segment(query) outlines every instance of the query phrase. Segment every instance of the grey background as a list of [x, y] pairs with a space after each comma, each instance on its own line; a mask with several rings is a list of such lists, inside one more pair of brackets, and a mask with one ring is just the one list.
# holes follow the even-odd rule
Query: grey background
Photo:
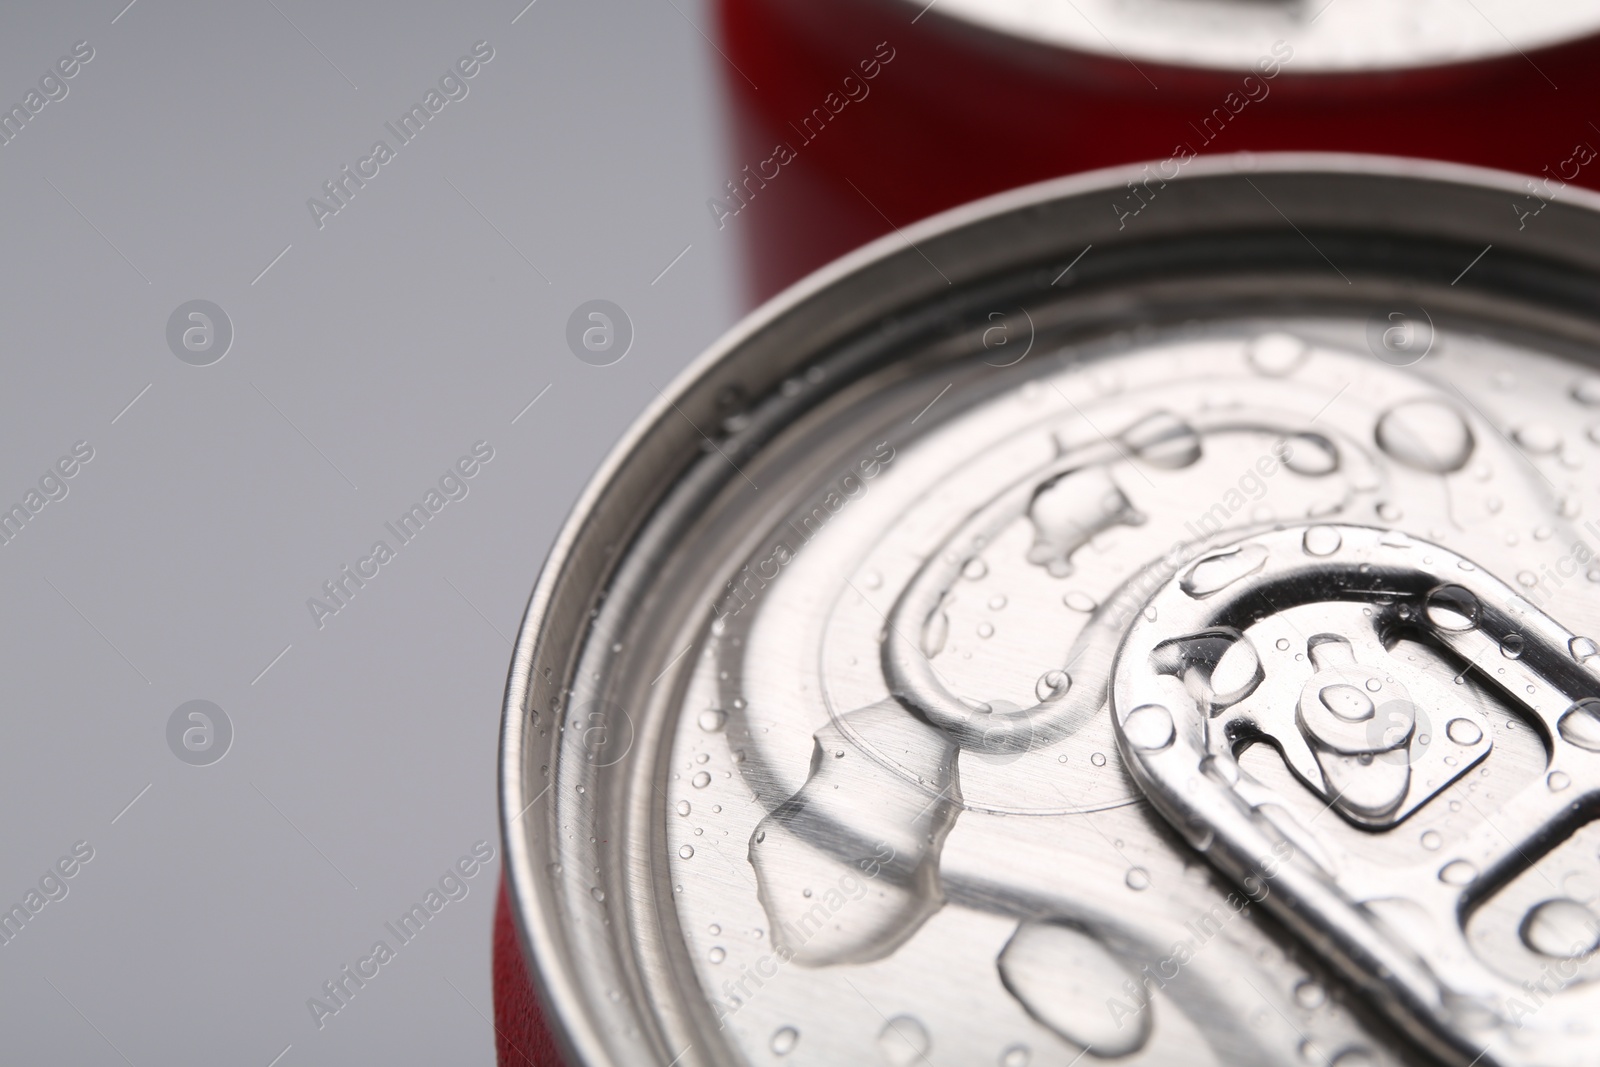
[[[475, 0], [454, 4], [310, 3], [306, 0], [103, 0], [8, 6], [0, 20], [0, 102], [9, 109], [80, 39], [96, 54], [0, 154], [0, 311], [5, 349], [0, 407], [0, 506], [10, 508], [80, 439], [95, 455], [0, 553], [0, 669], [6, 705], [0, 751], [0, 905], [11, 906], [80, 839], [95, 858], [0, 951], [0, 1059], [14, 1063], [207, 1064], [492, 1063], [489, 933], [500, 867], [494, 780], [499, 704], [514, 631], [548, 543], [593, 468], [644, 403], [740, 313], [735, 228], [718, 233], [704, 204], [727, 176], [721, 65], [707, 3], [677, 0]], [[360, 956], [479, 839], [494, 844], [496, 859], [319, 1032], [305, 1001]], [[479, 39], [496, 52], [469, 86], [319, 231], [305, 203], [376, 140]], [[387, 531], [478, 440], [495, 458], [320, 631], [305, 603]], [[607, 368], [580, 363], [564, 343], [568, 314], [593, 297], [623, 306], [636, 332], [628, 357]], [[165, 343], [168, 315], [197, 297], [220, 304], [235, 328], [231, 352], [207, 368], [181, 363]], [[167, 747], [168, 716], [196, 698], [216, 702], [233, 722], [232, 750], [209, 767], [184, 764]]]

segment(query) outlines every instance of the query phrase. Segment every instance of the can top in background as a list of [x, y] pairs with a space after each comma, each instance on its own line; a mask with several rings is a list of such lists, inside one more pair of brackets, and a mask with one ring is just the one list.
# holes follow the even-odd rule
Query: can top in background
[[[1079, 0], [1070, 4], [1039, 3], [1035, 0], [939, 0], [939, 14], [1034, 43], [1129, 60], [1245, 72], [1278, 41], [1293, 40], [1296, 71], [1303, 73], [1371, 73], [1513, 56], [1600, 32], [1600, 11], [1580, 0], [1547, 0], [1535, 4], [1513, 0], [1476, 0], [1466, 12], [1457, 0], [1266, 0]], [[900, 0], [910, 8], [933, 8], [923, 0]]]
[[[1091, 174], [1018, 190], [912, 226], [831, 265], [764, 306], [703, 356], [638, 421], [586, 490], [542, 571], [515, 649], [503, 724], [502, 811], [511, 899], [548, 1016], [574, 1063], [970, 1065], [1384, 1063], [1584, 1063], [1600, 1032], [1600, 560], [1600, 198], [1571, 190], [1534, 208], [1514, 175], [1353, 155], [1198, 159], [1169, 179], [1153, 167]], [[1132, 183], [1144, 208], [1118, 215]]]

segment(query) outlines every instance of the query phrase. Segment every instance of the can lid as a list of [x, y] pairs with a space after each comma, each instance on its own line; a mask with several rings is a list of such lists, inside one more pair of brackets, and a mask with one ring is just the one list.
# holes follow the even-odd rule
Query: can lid
[[1457, 0], [1074, 0], [1070, 3], [1042, 3], [1037, 0], [934, 0], [903, 0], [903, 4], [1035, 43], [1142, 63], [1248, 72], [1259, 65], [1275, 74], [1280, 67], [1295, 74], [1393, 71], [1517, 55], [1600, 32], [1600, 10], [1581, 0], [1473, 0], [1469, 5]]
[[[1403, 1062], [1408, 1041], [1459, 1064], [1581, 1062], [1600, 1029], [1600, 821], [1585, 821], [1600, 803], [1600, 675], [1595, 455], [1600, 438], [1600, 195], [1533, 196], [1515, 176], [1448, 165], [1346, 155], [1228, 156], [1085, 175], [1003, 194], [906, 229], [823, 270], [759, 310], [685, 372], [610, 456], [561, 532], [523, 621], [508, 686], [502, 747], [502, 812], [510, 893], [551, 1024], [583, 1063], [1065, 1063], [1086, 1051], [1156, 1063]], [[1556, 982], [1533, 1017], [1516, 1007], [1527, 985]]]

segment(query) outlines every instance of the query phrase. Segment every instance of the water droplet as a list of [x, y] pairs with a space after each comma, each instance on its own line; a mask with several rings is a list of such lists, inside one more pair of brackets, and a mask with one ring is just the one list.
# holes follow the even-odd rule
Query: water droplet
[[1050, 670], [1041, 675], [1037, 681], [1034, 692], [1037, 699], [1041, 702], [1064, 695], [1070, 689], [1072, 682], [1070, 677], [1065, 671], [1057, 670]]
[[709, 773], [705, 771], [700, 771], [694, 775], [691, 781], [692, 785], [696, 788], [706, 788], [711, 783], [711, 777]]
[[1022, 922], [997, 960], [1002, 983], [1033, 1017], [1078, 1049], [1092, 1048], [1097, 1057], [1110, 1059], [1129, 1055], [1143, 1048], [1152, 1033], [1153, 1012], [1147, 1010], [1114, 1018], [1104, 1009], [1107, 992], [1119, 989], [1132, 975], [1096, 937], [1075, 927], [1053, 922]]
[[1566, 960], [1588, 955], [1600, 946], [1600, 917], [1583, 904], [1569, 898], [1558, 898], [1542, 902], [1529, 911], [1520, 928], [1521, 938], [1528, 947], [1544, 956]]
[[1142, 613], [1143, 617], [1149, 622], [1157, 622], [1158, 612], [1156, 607], [1153, 603], [1146, 606]]
[[1382, 687], [1382, 682], [1375, 677], [1370, 677], [1365, 680], [1364, 685], [1365, 689], [1371, 692], [1378, 692]]
[[1323, 687], [1319, 693], [1319, 699], [1324, 706], [1337, 717], [1346, 722], [1363, 722], [1371, 719], [1375, 713], [1375, 708], [1371, 700], [1364, 692], [1351, 685], [1340, 683]]
[[1428, 593], [1425, 602], [1425, 612], [1430, 623], [1439, 629], [1451, 632], [1464, 632], [1474, 629], [1478, 623], [1480, 606], [1476, 596], [1462, 586], [1445, 584], [1436, 587]]
[[1098, 605], [1094, 597], [1080, 591], [1071, 591], [1063, 595], [1063, 603], [1070, 609], [1083, 613], [1089, 613], [1094, 611]]
[[708, 932], [714, 936], [721, 934], [721, 928], [719, 924], [714, 923], [709, 925]]
[[1128, 870], [1125, 876], [1125, 883], [1131, 890], [1140, 891], [1150, 888], [1151, 880], [1148, 871], [1141, 867], [1133, 867]]
[[1257, 572], [1265, 566], [1269, 554], [1266, 546], [1251, 543], [1208, 555], [1193, 565], [1180, 580], [1180, 586], [1191, 598], [1202, 599], [1211, 596], [1237, 581]]
[[1297, 1004], [1305, 1010], [1314, 1010], [1326, 1002], [1326, 992], [1320, 984], [1310, 979], [1303, 979], [1295, 985], [1293, 995]]
[[1520, 658], [1527, 645], [1523, 636], [1517, 633], [1508, 633], [1499, 643], [1500, 651], [1505, 658], [1514, 660]]
[[883, 576], [878, 570], [870, 570], [865, 575], [863, 580], [866, 587], [870, 589], [877, 589], [881, 587], [883, 583]]
[[1306, 361], [1311, 351], [1309, 345], [1298, 337], [1282, 332], [1269, 332], [1256, 337], [1247, 343], [1245, 353], [1249, 365], [1259, 374], [1269, 377], [1286, 377]]
[[1562, 716], [1558, 724], [1558, 731], [1564, 740], [1588, 751], [1600, 753], [1600, 698], [1584, 698], [1571, 706]]
[[592, 887], [590, 892], [591, 897], [597, 902], [602, 904], [605, 900], [606, 896], [603, 890], [599, 887]]
[[687, 860], [693, 857], [694, 853], [693, 847], [689, 844], [685, 844], [677, 851], [681, 859]]
[[1286, 638], [1278, 638], [1275, 643], [1275, 647], [1280, 651], [1287, 651], [1291, 646], [1290, 641]]
[[1311, 526], [1305, 532], [1302, 539], [1303, 550], [1309, 555], [1319, 557], [1331, 555], [1342, 547], [1342, 537], [1337, 529], [1325, 525]]
[[1516, 578], [1517, 582], [1526, 588], [1531, 588], [1538, 584], [1538, 577], [1531, 570], [1522, 570], [1517, 573]]
[[1551, 792], [1558, 792], [1563, 791], [1569, 787], [1571, 783], [1570, 777], [1564, 772], [1558, 770], [1550, 773], [1547, 777], [1547, 785]]
[[988, 575], [988, 565], [981, 558], [973, 557], [964, 564], [961, 571], [962, 577], [972, 581], [979, 581]]
[[1331, 473], [1339, 467], [1339, 455], [1333, 443], [1323, 436], [1314, 434], [1300, 434], [1285, 440], [1280, 449], [1283, 465], [1290, 470], [1305, 476], [1318, 477]]
[[1467, 718], [1454, 718], [1447, 724], [1447, 735], [1451, 741], [1464, 746], [1476, 745], [1482, 738], [1482, 730], [1477, 724]]
[[986, 639], [992, 637], [995, 632], [994, 626], [986, 621], [979, 624], [976, 629], [979, 637]]
[[700, 728], [707, 732], [715, 732], [721, 730], [725, 725], [727, 718], [726, 712], [720, 709], [707, 709], [700, 712], [697, 718], [697, 722]]
[[[957, 747], [937, 731], [909, 715], [893, 698], [851, 711], [815, 730], [810, 775], [791, 799], [772, 810], [758, 823], [748, 854], [775, 949], [791, 952], [793, 960], [808, 967], [867, 962], [888, 956], [943, 905], [938, 876], [938, 856], [962, 803], [956, 774]], [[895, 842], [897, 877], [876, 879], [871, 892], [836, 912], [821, 929], [812, 929], [812, 908], [801, 887], [828, 887], [862, 875], [855, 861], [817, 843], [815, 815], [821, 805], [831, 810], [842, 803], [852, 810], [852, 826], [872, 840]], [[824, 754], [851, 747], [857, 739], [871, 750], [895, 753], [894, 769], [867, 758], [831, 759]]]
[[1002, 1054], [999, 1060], [1000, 1067], [1028, 1067], [1031, 1062], [1031, 1051], [1027, 1046], [1018, 1044], [1008, 1047]]
[[1541, 422], [1532, 424], [1515, 429], [1512, 434], [1514, 441], [1526, 452], [1533, 454], [1548, 454], [1556, 452], [1560, 448], [1562, 441], [1561, 435], [1550, 424]]
[[1423, 832], [1420, 839], [1422, 847], [1430, 851], [1437, 851], [1442, 845], [1442, 837], [1436, 830], [1428, 830]]
[[1593, 639], [1583, 636], [1571, 638], [1568, 645], [1570, 653], [1573, 659], [1581, 663], [1600, 655], [1600, 650]]
[[1106, 758], [1104, 754], [1099, 752], [1094, 752], [1090, 758], [1090, 762], [1097, 767], [1103, 767], [1106, 763]]
[[1378, 446], [1393, 459], [1409, 467], [1428, 473], [1447, 473], [1460, 470], [1471, 456], [1475, 443], [1471, 431], [1462, 415], [1447, 403], [1433, 399], [1419, 399], [1401, 403], [1381, 415], [1376, 427], [1375, 436]]
[[686, 800], [680, 800], [676, 806], [677, 813], [681, 816], [688, 816], [691, 812], [691, 804]]
[[1123, 733], [1130, 745], [1140, 751], [1157, 751], [1165, 748], [1173, 742], [1175, 730], [1171, 712], [1161, 704], [1145, 704], [1130, 711], [1122, 723]]
[[990, 610], [995, 611], [1001, 610], [1005, 608], [1008, 602], [1007, 597], [1002, 594], [998, 594], [990, 598], [987, 605]]
[[1459, 886], [1467, 885], [1477, 878], [1478, 872], [1475, 866], [1466, 860], [1458, 859], [1448, 862], [1438, 872], [1438, 879], [1448, 885]]
[[1139, 525], [1146, 517], [1136, 509], [1103, 466], [1091, 466], [1061, 475], [1043, 484], [1036, 490], [1027, 511], [1034, 528], [1034, 537], [1026, 556], [1028, 562], [1044, 567], [1053, 577], [1066, 577], [1074, 571], [1072, 556], [1096, 535], [1117, 525]]
[[1180, 469], [1191, 465], [1199, 460], [1201, 453], [1200, 438], [1187, 422], [1165, 411], [1158, 411], [1136, 422], [1119, 436], [1131, 455], [1149, 465], [1163, 469]]
[[786, 1056], [798, 1045], [799, 1033], [797, 1029], [791, 1026], [784, 1026], [773, 1033], [769, 1045], [771, 1052], [778, 1056]]
[[926, 1058], [931, 1046], [931, 1040], [926, 1029], [920, 1021], [912, 1016], [902, 1014], [888, 1020], [878, 1036], [879, 1047], [887, 1061], [894, 1067], [908, 1067]]
[[1600, 405], [1600, 377], [1590, 376], [1579, 380], [1573, 384], [1570, 390], [1570, 394], [1575, 401], [1586, 406], [1595, 406]]

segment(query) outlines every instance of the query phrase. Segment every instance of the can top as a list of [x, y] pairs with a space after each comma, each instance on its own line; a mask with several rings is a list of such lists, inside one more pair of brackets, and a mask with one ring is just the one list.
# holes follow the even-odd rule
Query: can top
[[904, 4], [1035, 43], [1142, 63], [1248, 72], [1257, 64], [1292, 61], [1287, 68], [1296, 73], [1353, 73], [1391, 71], [1512, 56], [1588, 36], [1600, 29], [1600, 10], [1581, 0], [1410, 0], [1075, 0], [1071, 3], [1042, 3], [1037, 0], [939, 0], [936, 8], [922, 0], [903, 0]]
[[[1074, 177], [1002, 195], [921, 223], [826, 268], [757, 311], [690, 368], [617, 446], [565, 525], [529, 604], [508, 683], [501, 770], [507, 869], [517, 917], [557, 1033], [582, 1063], [1068, 1063], [1086, 1052], [1151, 1064], [1402, 1063], [1408, 1040], [1451, 1063], [1580, 1063], [1600, 1033], [1600, 829], [1600, 617], [1600, 489], [1600, 196], [1534, 196], [1513, 176], [1440, 164], [1344, 156], [1232, 156]], [[1521, 1002], [1543, 982], [1537, 1014]]]

